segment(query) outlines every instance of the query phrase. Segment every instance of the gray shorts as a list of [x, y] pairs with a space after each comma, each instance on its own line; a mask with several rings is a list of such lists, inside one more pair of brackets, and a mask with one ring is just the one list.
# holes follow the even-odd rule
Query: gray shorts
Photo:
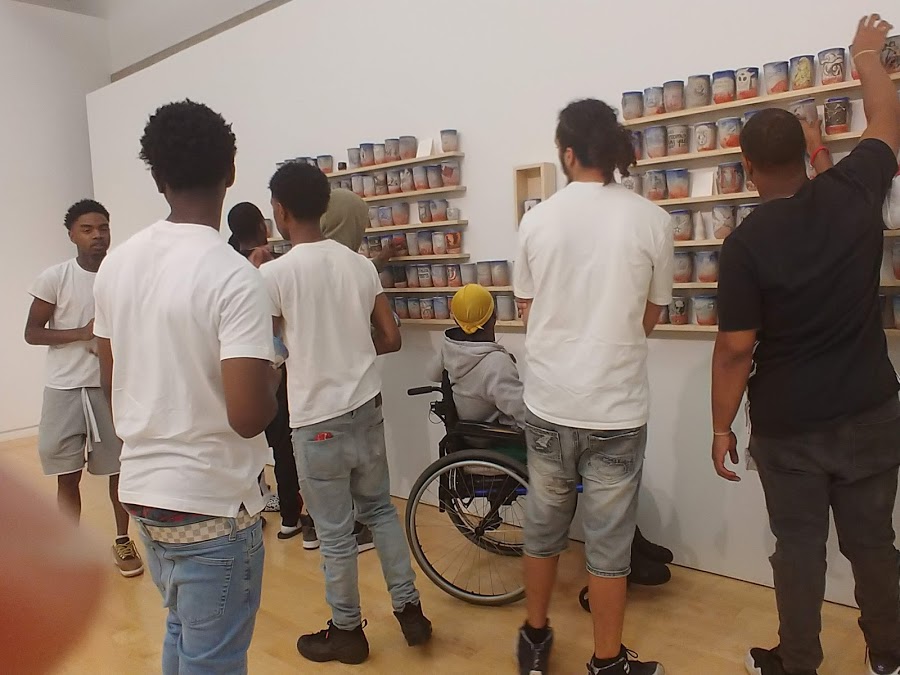
[[89, 473], [96, 475], [113, 475], [119, 473], [122, 442], [116, 435], [110, 407], [100, 388], [88, 388], [68, 390], [45, 388], [39, 432], [39, 453], [44, 475], [60, 475], [78, 472], [86, 467]]
[[549, 423], [528, 411], [526, 421], [529, 480], [524, 537], [525, 553], [531, 557], [542, 558], [555, 557], [568, 547], [569, 529], [577, 506], [577, 484], [582, 482], [586, 564], [588, 572], [596, 576], [612, 578], [626, 577], [630, 572], [632, 543], [635, 531], [638, 500], [647, 436], [647, 425], [635, 429], [604, 431], [572, 428]]

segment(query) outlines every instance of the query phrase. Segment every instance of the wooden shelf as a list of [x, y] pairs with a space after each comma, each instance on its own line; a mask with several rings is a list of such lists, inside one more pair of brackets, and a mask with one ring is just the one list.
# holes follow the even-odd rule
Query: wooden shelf
[[[775, 103], [788, 103], [806, 98], [813, 98], [820, 99], [839, 92], [846, 93], [856, 90], [861, 90], [861, 83], [856, 79], [829, 85], [821, 85], [804, 89], [747, 99], [738, 100], [721, 104], [716, 104], [674, 112], [642, 117], [622, 122], [627, 127], [640, 127], [725, 111], [734, 111], [756, 107], [768, 107]], [[892, 81], [900, 80], [900, 72], [891, 75]], [[763, 78], [759, 77], [762, 85]]]
[[350, 169], [339, 171], [335, 171], [325, 175], [330, 179], [338, 178], [360, 174], [367, 174], [385, 170], [414, 166], [424, 164], [431, 164], [449, 159], [462, 158], [465, 156], [463, 152], [449, 152], [423, 157], [418, 157], [413, 159], [401, 160], [379, 164], [368, 167], [362, 167], [355, 169]]
[[412, 223], [407, 225], [397, 226], [387, 226], [375, 228], [368, 228], [364, 231], [366, 235], [375, 235], [385, 233], [408, 231], [429, 230], [439, 229], [452, 227], [465, 228], [468, 224], [468, 220], [457, 220], [453, 221], [438, 221], [430, 223]]
[[884, 230], [884, 237], [887, 238], [893, 238], [900, 237], [900, 230]]
[[410, 200], [415, 201], [422, 197], [448, 193], [465, 192], [466, 186], [445, 186], [445, 187], [422, 190], [410, 192], [375, 196], [363, 198], [366, 203], [378, 203], [394, 201], [406, 201]]
[[712, 290], [717, 289], [717, 282], [689, 282], [685, 283], [673, 283], [673, 290], [692, 290], [707, 289]]
[[[452, 319], [401, 319], [401, 326], [428, 327], [456, 326], [456, 322]], [[520, 319], [513, 321], [497, 321], [496, 326], [499, 329], [511, 330], [524, 329], [524, 324]]]
[[680, 325], [666, 324], [658, 324], [655, 328], [653, 332], [675, 332], [698, 333], [713, 333], [718, 331], [718, 327], [714, 326], [691, 324]]
[[721, 246], [724, 240], [716, 239], [706, 239], [704, 240], [676, 241], [674, 243], [675, 248], [690, 248], [713, 247]]
[[546, 162], [527, 165], [517, 166], [514, 170], [514, 191], [516, 222], [517, 228], [525, 212], [524, 207], [524, 201], [535, 199], [545, 201], [556, 192], [556, 180], [557, 170], [555, 164]]
[[889, 280], [885, 281], [882, 281], [880, 285], [881, 288], [900, 288], [900, 280]]
[[760, 195], [756, 192], [740, 192], [742, 193], [711, 195], [685, 198], [683, 199], [670, 199], [653, 201], [657, 206], [664, 207], [686, 206], [697, 204], [716, 203], [733, 202], [749, 200], [758, 200]]
[[[434, 287], [420, 288], [385, 288], [383, 293], [400, 295], [411, 294], [426, 294], [430, 293], [451, 294], [456, 293], [462, 287]], [[487, 290], [493, 293], [513, 293], [513, 287], [509, 286], [503, 286], [501, 287], [486, 287]]]
[[446, 261], [469, 260], [470, 254], [441, 254], [439, 255], [429, 255], [403, 256], [391, 258], [389, 262], [392, 264], [399, 264], [419, 262], [435, 262]]

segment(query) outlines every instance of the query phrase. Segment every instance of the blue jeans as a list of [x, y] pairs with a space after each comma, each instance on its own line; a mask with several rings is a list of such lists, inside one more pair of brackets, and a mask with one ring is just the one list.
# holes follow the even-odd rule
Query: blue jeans
[[[400, 611], [409, 603], [419, 603], [409, 551], [396, 509], [391, 500], [380, 395], [359, 408], [340, 417], [293, 430], [293, 442], [301, 489], [309, 514], [315, 521], [323, 563], [327, 601], [331, 608], [333, 625], [338, 629], [351, 630], [361, 625], [361, 616], [357, 562], [358, 550], [354, 532], [354, 519], [370, 527], [395, 612]], [[331, 434], [327, 440], [314, 440], [319, 434]]]
[[[153, 541], [143, 527], [139, 527], [146, 550], [146, 563], [168, 609], [167, 630], [163, 645], [162, 675], [227, 675], [247, 673], [247, 653], [252, 638], [256, 615], [260, 603], [264, 558], [261, 521], [241, 531], [232, 530], [231, 535], [195, 544], [169, 544]], [[168, 524], [135, 518], [139, 525], [146, 524], [164, 526]]]

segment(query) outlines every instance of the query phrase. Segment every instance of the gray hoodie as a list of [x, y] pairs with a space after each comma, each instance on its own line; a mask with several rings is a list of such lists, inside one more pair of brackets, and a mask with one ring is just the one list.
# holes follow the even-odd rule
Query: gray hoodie
[[430, 362], [428, 376], [434, 381], [440, 381], [443, 369], [447, 369], [454, 393], [454, 399], [460, 419], [470, 421], [491, 422], [524, 428], [525, 418], [525, 407], [523, 397], [523, 386], [518, 374], [517, 367], [510, 354], [496, 342], [474, 342], [452, 339], [463, 335], [458, 327], [446, 332], [441, 354]]

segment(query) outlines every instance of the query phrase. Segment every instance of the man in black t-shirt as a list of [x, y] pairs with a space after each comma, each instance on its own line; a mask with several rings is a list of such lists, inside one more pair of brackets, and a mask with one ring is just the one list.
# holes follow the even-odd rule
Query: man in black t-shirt
[[[900, 461], [900, 386], [887, 352], [878, 301], [883, 243], [882, 205], [898, 167], [896, 157], [900, 143], [900, 104], [895, 87], [878, 58], [890, 25], [875, 15], [861, 20], [851, 51], [859, 73], [868, 126], [859, 145], [848, 157], [810, 181], [805, 168], [806, 141], [801, 123], [783, 109], [764, 110], [749, 121], [740, 137], [745, 165], [764, 202], [723, 244], [719, 288], [720, 328], [712, 364], [713, 459], [717, 474], [731, 481], [741, 480], [724, 462], [738, 462], [736, 440], [731, 428], [744, 392], [748, 388], [752, 429], [750, 452], [758, 466], [776, 546], [772, 561], [779, 613], [781, 645], [774, 650], [752, 649], [747, 660], [747, 671], [762, 675], [813, 674], [823, 660], [820, 635], [830, 508], [833, 512], [842, 551], [852, 563], [863, 632], [871, 654], [871, 672], [875, 675], [900, 675], [900, 574], [892, 524]], [[811, 161], [821, 170], [828, 165], [825, 148], [811, 148]]]

